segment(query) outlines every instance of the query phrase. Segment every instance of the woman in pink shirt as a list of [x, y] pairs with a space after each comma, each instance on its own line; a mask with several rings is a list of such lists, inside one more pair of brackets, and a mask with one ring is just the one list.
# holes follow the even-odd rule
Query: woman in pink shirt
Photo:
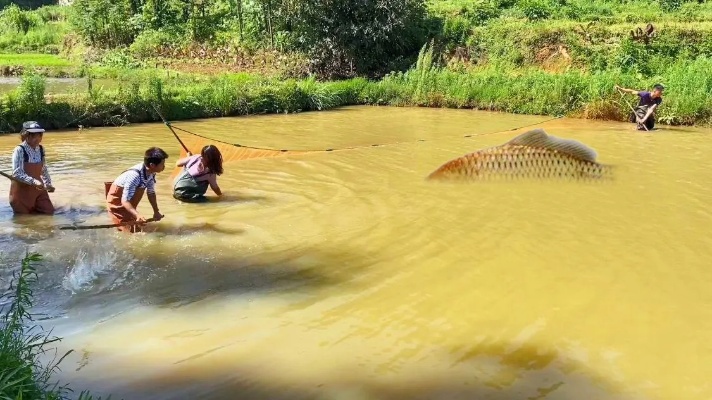
[[220, 197], [222, 193], [217, 183], [217, 176], [223, 173], [222, 161], [222, 156], [219, 150], [213, 144], [203, 147], [200, 155], [193, 155], [188, 151], [188, 157], [181, 158], [176, 163], [176, 167], [184, 167], [174, 182], [173, 197], [180, 201], [191, 202], [204, 202], [208, 200], [205, 196], [208, 186]]

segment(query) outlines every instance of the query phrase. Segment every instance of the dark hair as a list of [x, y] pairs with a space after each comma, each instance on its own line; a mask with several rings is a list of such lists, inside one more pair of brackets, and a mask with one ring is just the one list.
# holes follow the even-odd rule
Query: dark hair
[[664, 90], [664, 86], [661, 84], [655, 84], [653, 88], [656, 90], [660, 90], [660, 91]]
[[27, 139], [31, 136], [35, 136], [35, 135], [39, 136], [43, 136], [43, 132], [30, 132], [23, 129], [23, 130], [20, 131], [20, 137], [22, 141], [28, 140]]
[[213, 145], [207, 145], [202, 148], [201, 152], [201, 156], [203, 160], [203, 164], [209, 168], [210, 172], [219, 175], [223, 174], [223, 170], [222, 163], [223, 161], [221, 153], [217, 147]]
[[144, 165], [148, 166], [150, 164], [158, 165], [164, 160], [169, 157], [167, 153], [160, 148], [156, 147], [151, 147], [145, 151], [144, 160]]

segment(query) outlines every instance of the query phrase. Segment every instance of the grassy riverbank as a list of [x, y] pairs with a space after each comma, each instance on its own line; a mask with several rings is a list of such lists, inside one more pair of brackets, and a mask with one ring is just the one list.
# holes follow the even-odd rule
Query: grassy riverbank
[[[558, 73], [547, 72], [537, 68], [524, 68], [516, 70], [504, 70], [490, 66], [455, 71], [434, 66], [432, 62], [432, 53], [424, 51], [414, 68], [404, 73], [393, 73], [377, 83], [366, 85], [361, 97], [364, 104], [385, 104], [389, 105], [485, 109], [515, 113], [549, 115], [563, 115], [572, 117], [626, 121], [630, 111], [628, 104], [635, 104], [636, 96], [623, 97], [613, 89], [615, 84], [636, 88], [648, 88], [661, 80], [657, 77], [644, 78], [637, 74], [617, 70], [593, 72], [586, 72], [574, 69]], [[712, 77], [709, 73], [712, 67], [712, 58], [701, 57], [693, 61], [682, 61], [674, 63], [665, 69], [665, 84], [671, 88], [666, 95], [656, 120], [662, 123], [676, 125], [712, 124]]]
[[87, 92], [44, 96], [44, 77], [37, 75], [26, 76], [18, 89], [0, 99], [0, 131], [8, 132], [17, 131], [23, 120], [34, 119], [50, 129], [85, 126], [121, 125], [132, 122], [159, 121], [159, 115], [152, 110], [154, 105], [160, 107], [167, 118], [173, 120], [234, 115], [294, 112], [328, 109], [342, 105], [359, 104], [360, 94], [368, 82], [362, 78], [333, 82], [318, 82], [314, 79], [296, 80], [282, 80], [246, 74], [229, 75], [209, 78], [185, 74], [167, 76], [164, 72], [126, 74], [117, 78], [117, 87], [113, 89], [90, 88]]
[[[45, 76], [68, 76], [116, 79], [117, 86], [104, 89], [89, 85], [88, 91], [72, 95], [58, 94], [42, 99], [41, 83], [35, 78], [13, 93], [0, 97], [0, 132], [15, 131], [23, 119], [38, 119], [52, 128], [93, 125], [111, 125], [158, 120], [150, 105], [161, 103], [170, 119], [316, 110], [355, 104], [472, 108], [531, 114], [556, 115], [625, 121], [635, 96], [622, 97], [612, 89], [615, 84], [638, 89], [650, 88], [656, 82], [668, 86], [657, 119], [660, 124], [705, 125], [712, 123], [712, 83], [707, 72], [712, 66], [712, 4], [677, 0], [661, 0], [656, 2], [604, 0], [432, 0], [423, 8], [418, 0], [409, 0], [403, 9], [364, 9], [361, 15], [336, 13], [328, 1], [298, 5], [299, 10], [219, 0], [207, 8], [180, 11], [180, 2], [166, 0], [167, 8], [160, 11], [130, 6], [119, 0], [111, 7], [99, 0], [80, 0], [71, 8], [51, 6], [29, 11], [6, 8], [0, 19], [6, 22], [0, 30], [0, 52], [33, 51], [32, 55], [0, 55], [0, 73], [20, 75], [34, 71]], [[322, 39], [308, 27], [323, 14], [333, 13], [356, 30], [323, 48]], [[384, 14], [398, 23], [412, 22], [415, 30], [390, 29], [364, 49], [362, 35], [372, 22], [385, 18]], [[130, 21], [125, 24], [106, 23], [101, 16], [112, 16], [109, 21]], [[307, 49], [298, 43], [311, 41], [315, 44]], [[399, 56], [384, 57], [397, 47]], [[395, 31], [407, 37], [395, 39]]]
[[[0, 399], [66, 399], [71, 392], [70, 387], [53, 382], [52, 376], [63, 357], [46, 364], [41, 361], [44, 353], [51, 350], [48, 345], [60, 340], [41, 330], [38, 325], [32, 325], [32, 288], [37, 280], [36, 264], [41, 261], [41, 255], [33, 253], [27, 254], [8, 289], [0, 297], [0, 303], [5, 304], [0, 321]], [[89, 400], [93, 398], [88, 392], [81, 392], [78, 400]]]
[[[378, 81], [357, 78], [332, 82], [320, 82], [314, 79], [279, 79], [247, 74], [236, 74], [211, 77], [150, 71], [116, 74], [117, 87], [112, 89], [90, 88], [87, 92], [44, 96], [44, 78], [38, 75], [24, 77], [21, 87], [0, 99], [0, 131], [15, 132], [24, 120], [37, 120], [51, 129], [84, 126], [120, 125], [133, 122], [160, 121], [159, 116], [153, 110], [153, 105], [160, 106], [168, 119], [173, 120], [224, 116], [311, 111], [358, 104], [377, 105], [471, 108], [519, 113], [625, 121], [634, 96], [623, 97], [612, 88], [616, 84], [632, 87], [649, 87], [658, 80], [618, 71], [606, 71], [589, 73], [576, 70], [558, 73], [551, 73], [534, 68], [506, 71], [485, 67], [456, 71], [433, 65], [431, 52], [426, 49], [412, 69], [404, 73], [394, 73]], [[712, 75], [712, 59], [700, 58], [692, 62], [678, 62], [668, 67], [666, 84], [671, 87], [658, 114], [658, 122], [675, 125], [712, 124]]]

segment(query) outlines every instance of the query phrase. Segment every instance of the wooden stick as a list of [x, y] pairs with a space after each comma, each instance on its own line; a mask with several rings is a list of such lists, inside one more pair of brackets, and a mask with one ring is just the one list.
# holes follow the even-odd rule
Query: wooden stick
[[19, 179], [2, 171], [0, 171], [0, 175], [1, 175], [13, 181], [29, 186], [31, 186], [37, 189], [37, 190], [48, 191], [45, 187], [38, 185], [30, 184]]
[[[98, 229], [109, 228], [125, 226], [131, 225], [135, 225], [140, 224], [136, 221], [128, 221], [123, 223], [115, 224], [92, 225], [84, 226], [74, 226], [76, 225], [68, 226], [62, 226], [58, 229], [63, 230], [77, 230]], [[146, 223], [157, 221], [154, 218], [146, 219]]]
[[[636, 117], [637, 119], [637, 115], [635, 111], [631, 105], [625, 100], [624, 99], [624, 94], [620, 88], [617, 88], [617, 89], [621, 95], [621, 99], [624, 100], [625, 104], [628, 105], [628, 106]], [[638, 128], [639, 127], [642, 125], [645, 129], [646, 131], [650, 131], [644, 123], [637, 123]]]
[[164, 124], [169, 128], [178, 141], [186, 152], [188, 153], [190, 152], [188, 149], [173, 129], [170, 123], [166, 120], [162, 114], [155, 105], [156, 104], [152, 104], [152, 105], [154, 109], [162, 120], [163, 120]]

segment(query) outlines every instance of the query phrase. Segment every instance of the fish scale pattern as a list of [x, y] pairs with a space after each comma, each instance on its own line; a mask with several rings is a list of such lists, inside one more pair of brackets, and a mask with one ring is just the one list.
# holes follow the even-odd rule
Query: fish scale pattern
[[550, 178], [577, 180], [604, 180], [612, 178], [612, 167], [588, 160], [578, 159], [571, 155], [554, 149], [533, 147], [524, 145], [507, 144], [500, 146], [471, 153], [453, 160], [445, 164], [431, 174], [430, 179], [490, 180], [499, 179], [552, 179]]

